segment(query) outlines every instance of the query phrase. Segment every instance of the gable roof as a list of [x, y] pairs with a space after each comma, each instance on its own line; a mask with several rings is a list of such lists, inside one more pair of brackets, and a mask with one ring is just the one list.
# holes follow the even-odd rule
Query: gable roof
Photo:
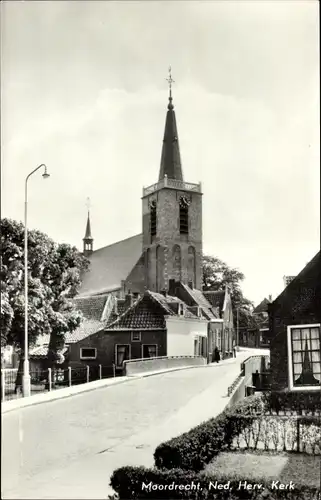
[[222, 311], [224, 306], [225, 295], [226, 291], [224, 290], [221, 290], [217, 291], [204, 291], [203, 293], [207, 300], [209, 301], [213, 308], [218, 308], [219, 310], [219, 315]]
[[[37, 359], [39, 359], [46, 358], [48, 353], [48, 344], [45, 344], [38, 347], [34, 348], [30, 351], [30, 358]], [[60, 351], [59, 351], [61, 354], [65, 354], [68, 350], [68, 346], [66, 346]]]
[[198, 317], [187, 309], [185, 303], [181, 300], [175, 297], [169, 295], [165, 296], [162, 294], [150, 291], [146, 291], [144, 295], [139, 299], [118, 318], [112, 323], [107, 325], [105, 331], [111, 330], [134, 329], [146, 329], [144, 330], [166, 329], [166, 325], [165, 316], [177, 316], [177, 314], [171, 306], [174, 304], [181, 304], [185, 305], [184, 318], [196, 319]]
[[73, 298], [75, 306], [78, 310], [82, 312], [83, 316], [88, 319], [91, 319], [100, 321], [102, 318], [105, 306], [109, 296], [109, 294], [102, 294], [104, 295], [90, 296], [77, 297]]
[[142, 233], [107, 246], [96, 250], [89, 256], [90, 266], [88, 271], [83, 274], [82, 279], [82, 284], [79, 292], [79, 296], [101, 294], [105, 292], [116, 290], [121, 287], [121, 281], [125, 280], [141, 256], [142, 252]]
[[216, 314], [212, 311], [212, 307], [210, 303], [204, 295], [202, 291], [199, 290], [194, 288], [192, 290], [188, 285], [182, 284], [185, 289], [192, 297], [197, 305], [202, 308], [203, 311], [207, 317], [207, 319], [214, 319], [216, 318]]
[[115, 298], [115, 300], [113, 308], [109, 316], [107, 323], [108, 324], [114, 323], [118, 318], [124, 314], [124, 312], [129, 308], [126, 304], [126, 300], [124, 299]]
[[268, 310], [268, 306], [270, 303], [270, 301], [266, 298], [265, 297], [258, 306], [254, 309], [253, 313], [256, 314], [257, 314], [269, 311]]
[[166, 296], [160, 293], [148, 291], [147, 293], [158, 303], [162, 306], [167, 315], [177, 315], [178, 313], [173, 306], [176, 304], [182, 304], [184, 307], [184, 317], [192, 319], [198, 318], [193, 312], [188, 309], [186, 305], [182, 300], [177, 297], [172, 296], [167, 294]]
[[[287, 303], [293, 310], [293, 301], [295, 296], [297, 296], [297, 300], [302, 307], [313, 300], [315, 304], [317, 304], [316, 300], [321, 302], [321, 277], [320, 254], [320, 250], [315, 256], [303, 269], [288, 285], [281, 293], [270, 305], [272, 311], [277, 305], [282, 304], [282, 308]], [[310, 292], [315, 291], [315, 295], [307, 292], [307, 290], [303, 290], [308, 286]], [[305, 292], [303, 297], [302, 291]], [[311, 297], [314, 296], [314, 299]]]
[[107, 325], [106, 330], [139, 329], [166, 329], [166, 323], [164, 318], [165, 314], [170, 314], [170, 311], [165, 310], [161, 303], [154, 300], [153, 303], [157, 302], [157, 306], [153, 307], [151, 300], [151, 295], [147, 292], [117, 319], [112, 323]]
[[[72, 332], [68, 332], [65, 336], [65, 346], [71, 344], [76, 343], [99, 331], [104, 327], [105, 323], [100, 321], [85, 318], [80, 325], [76, 330]], [[39, 345], [30, 350], [30, 357], [35, 352], [41, 347], [48, 348], [49, 343], [50, 339], [50, 335], [43, 335], [40, 340], [42, 345]]]

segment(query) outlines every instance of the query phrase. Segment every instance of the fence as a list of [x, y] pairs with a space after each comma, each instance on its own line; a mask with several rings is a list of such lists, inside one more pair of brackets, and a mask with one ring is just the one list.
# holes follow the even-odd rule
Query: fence
[[[54, 369], [30, 371], [31, 383], [31, 395], [37, 394], [85, 383], [116, 376], [115, 366], [106, 366], [100, 365], [92, 366], [88, 366], [63, 369]], [[1, 369], [1, 401], [6, 401], [22, 397], [22, 382], [23, 372], [18, 371], [18, 369]]]
[[[319, 418], [312, 416], [291, 416], [269, 415], [261, 415], [257, 416], [253, 415], [234, 415], [235, 421], [234, 425], [238, 425], [239, 421], [241, 431], [234, 440], [232, 445], [232, 449], [246, 449], [280, 451], [292, 451], [316, 455], [321, 455], [321, 424]], [[244, 420], [249, 423], [244, 427]]]

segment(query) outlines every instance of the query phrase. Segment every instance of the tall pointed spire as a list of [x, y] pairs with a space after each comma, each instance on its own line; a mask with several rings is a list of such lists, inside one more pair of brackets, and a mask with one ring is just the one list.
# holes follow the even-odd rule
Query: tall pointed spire
[[90, 206], [90, 201], [88, 197], [87, 199], [87, 207], [88, 211], [86, 229], [85, 233], [85, 237], [83, 239], [83, 251], [84, 255], [88, 257], [93, 251], [93, 239], [91, 233], [90, 212], [89, 210]]
[[169, 84], [169, 98], [168, 109], [166, 117], [164, 136], [162, 149], [161, 162], [159, 176], [159, 180], [164, 179], [165, 175], [170, 179], [174, 179], [183, 181], [183, 177], [180, 154], [176, 121], [172, 95], [172, 83], [174, 83], [171, 73], [171, 66], [169, 69], [169, 76], [167, 80]]
[[91, 230], [90, 217], [90, 213], [88, 209], [88, 215], [87, 219], [86, 230], [84, 239], [88, 240], [88, 239], [92, 240], [93, 239], [91, 235]]

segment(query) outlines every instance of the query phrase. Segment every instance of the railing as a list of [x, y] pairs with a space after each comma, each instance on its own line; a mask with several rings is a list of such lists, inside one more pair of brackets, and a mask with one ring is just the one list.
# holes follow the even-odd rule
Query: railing
[[[233, 392], [242, 379], [246, 379], [246, 383], [250, 376], [252, 379], [252, 375], [257, 368], [266, 370], [266, 367], [270, 358], [268, 355], [253, 355], [255, 356], [250, 356], [243, 361], [240, 366], [241, 373], [237, 376], [233, 383], [228, 387], [227, 395], [230, 397]], [[255, 368], [253, 368], [253, 363], [255, 363]]]
[[201, 183], [195, 184], [177, 180], [175, 179], [170, 179], [165, 176], [164, 179], [150, 186], [143, 189], [143, 197], [144, 197], [157, 191], [164, 188], [179, 189], [179, 190], [196, 192], [201, 193]]
[[123, 362], [123, 371], [124, 375], [131, 375], [148, 371], [156, 371], [160, 370], [173, 368], [178, 367], [201, 366], [207, 364], [207, 360], [202, 356], [160, 356], [158, 357], [141, 358], [139, 359], [127, 360]]
[[[98, 365], [92, 366], [87, 366], [62, 369], [58, 368], [45, 370], [30, 371], [31, 383], [31, 396], [37, 394], [85, 383], [112, 377], [116, 377], [115, 365], [109, 366]], [[22, 382], [23, 372], [19, 372], [18, 369], [1, 369], [1, 402], [16, 399], [22, 397]]]

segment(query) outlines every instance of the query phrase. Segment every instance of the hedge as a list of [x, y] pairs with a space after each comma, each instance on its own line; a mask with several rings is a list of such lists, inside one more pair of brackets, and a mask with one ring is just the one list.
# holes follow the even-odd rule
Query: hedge
[[[154, 454], [155, 466], [159, 468], [172, 469], [177, 468], [189, 470], [200, 471], [220, 452], [229, 448], [235, 437], [241, 433], [243, 429], [249, 425], [249, 416], [252, 414], [257, 415], [261, 414], [266, 410], [265, 405], [261, 397], [254, 395], [243, 400], [230, 408], [226, 408], [222, 413], [206, 422], [201, 424], [187, 432], [160, 445], [156, 449]], [[232, 418], [237, 413], [238, 418]]]
[[320, 391], [308, 392], [268, 392], [264, 394], [263, 398], [266, 404], [266, 408], [277, 413], [285, 411], [295, 413], [309, 413], [316, 414], [321, 412], [321, 395]]
[[[202, 473], [177, 469], [168, 470], [150, 469], [142, 467], [128, 467], [118, 468], [112, 475], [110, 484], [119, 496], [119, 500], [143, 499], [172, 500], [179, 499], [202, 500], [237, 500], [242, 499], [259, 500], [318, 500], [320, 496], [320, 489], [299, 484], [295, 484], [295, 490], [280, 490], [272, 489], [271, 483], [259, 479], [256, 483], [263, 483], [264, 489], [258, 490], [238, 489], [240, 480], [235, 478], [229, 479], [222, 477], [206, 476]], [[222, 485], [227, 485], [227, 489], [218, 489], [212, 488], [216, 481]], [[247, 479], [248, 484], [254, 485], [253, 479]], [[195, 489], [190, 488], [195, 484]], [[246, 480], [242, 478], [242, 484]]]

